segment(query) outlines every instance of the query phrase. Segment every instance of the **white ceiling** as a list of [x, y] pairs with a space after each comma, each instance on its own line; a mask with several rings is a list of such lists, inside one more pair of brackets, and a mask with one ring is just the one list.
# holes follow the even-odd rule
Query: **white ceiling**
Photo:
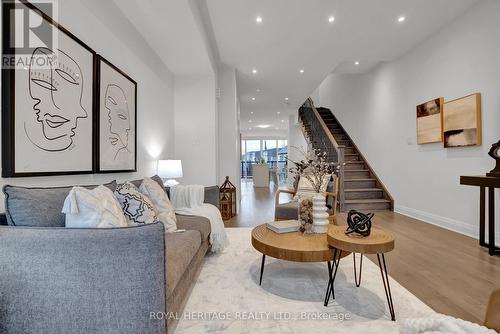
[[196, 18], [193, 15], [192, 8], [189, 1], [185, 0], [113, 0], [116, 5], [139, 32], [171, 71], [178, 75], [207, 74], [214, 73], [204, 39]]
[[[393, 60], [401, 56], [469, 9], [479, 0], [251, 0], [206, 0], [221, 61], [237, 69], [237, 84], [241, 107], [242, 132], [248, 135], [255, 131], [255, 124], [269, 124], [274, 129], [286, 129], [286, 113], [296, 110], [307, 97], [329, 73], [360, 73], [370, 70], [380, 62]], [[401, 24], [396, 21], [403, 14], [407, 20]], [[336, 18], [331, 25], [327, 19], [331, 14]], [[259, 15], [264, 20], [258, 25], [255, 19]], [[284, 103], [284, 97], [289, 97], [289, 105]], [[251, 73], [254, 68], [258, 70], [257, 74]], [[304, 69], [304, 74], [299, 73], [299, 69]], [[359, 60], [359, 67], [353, 64]]]

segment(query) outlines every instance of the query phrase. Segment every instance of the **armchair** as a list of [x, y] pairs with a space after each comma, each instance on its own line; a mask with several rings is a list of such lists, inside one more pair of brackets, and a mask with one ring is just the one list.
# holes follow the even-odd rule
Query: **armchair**
[[[276, 193], [275, 204], [275, 220], [282, 220], [297, 219], [298, 215], [298, 202], [293, 200], [289, 202], [284, 203], [280, 203], [280, 196], [282, 193], [291, 194], [294, 198], [296, 194], [298, 182], [297, 181], [294, 189], [278, 189]], [[335, 223], [335, 219], [337, 212], [338, 196], [338, 192], [339, 184], [338, 177], [335, 177], [335, 181], [328, 184], [327, 191], [323, 193], [325, 195], [327, 208], [330, 215], [330, 221]]]

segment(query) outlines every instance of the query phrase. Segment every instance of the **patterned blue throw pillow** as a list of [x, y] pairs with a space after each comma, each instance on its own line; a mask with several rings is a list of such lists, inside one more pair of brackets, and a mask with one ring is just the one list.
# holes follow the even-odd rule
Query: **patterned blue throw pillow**
[[148, 197], [140, 192], [136, 186], [129, 182], [118, 185], [114, 193], [122, 208], [124, 214], [128, 221], [129, 226], [134, 226], [146, 224], [150, 224], [158, 222], [158, 215], [152, 202]]

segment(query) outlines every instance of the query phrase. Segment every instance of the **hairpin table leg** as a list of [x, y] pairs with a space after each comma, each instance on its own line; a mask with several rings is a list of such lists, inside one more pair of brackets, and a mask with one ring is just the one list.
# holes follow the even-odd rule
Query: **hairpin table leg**
[[363, 253], [360, 254], [360, 260], [359, 277], [359, 281], [358, 279], [358, 275], [356, 265], [356, 253], [352, 253], [353, 255], [354, 271], [354, 275], [356, 287], [359, 287], [361, 283], [362, 266], [363, 260]]
[[[380, 269], [383, 282], [384, 286], [384, 288], [392, 321], [395, 321], [395, 314], [391, 291], [390, 289], [389, 280], [385, 258], [384, 254], [383, 253], [381, 254], [377, 254], [377, 257]], [[382, 263], [381, 260], [381, 256], [382, 258]]]
[[260, 276], [259, 285], [261, 285], [262, 281], [263, 274], [264, 270], [265, 259], [266, 255], [264, 254], [263, 253], [261, 265]]
[[334, 251], [333, 264], [332, 262], [330, 273], [325, 299], [324, 306], [328, 306], [328, 303], [330, 299], [330, 294], [332, 295], [333, 299], [335, 299], [334, 288], [334, 283], [337, 272], [341, 257], [342, 257], [342, 250], [339, 250], [335, 248]]

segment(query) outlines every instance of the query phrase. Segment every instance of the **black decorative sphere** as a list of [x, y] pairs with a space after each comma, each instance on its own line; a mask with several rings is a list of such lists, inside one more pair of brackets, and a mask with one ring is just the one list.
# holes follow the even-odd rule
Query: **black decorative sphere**
[[344, 234], [348, 235], [354, 232], [362, 236], [367, 237], [370, 235], [372, 223], [371, 220], [375, 214], [371, 213], [365, 214], [361, 212], [354, 210], [350, 210], [348, 213], [347, 224], [348, 222], [348, 227]]

